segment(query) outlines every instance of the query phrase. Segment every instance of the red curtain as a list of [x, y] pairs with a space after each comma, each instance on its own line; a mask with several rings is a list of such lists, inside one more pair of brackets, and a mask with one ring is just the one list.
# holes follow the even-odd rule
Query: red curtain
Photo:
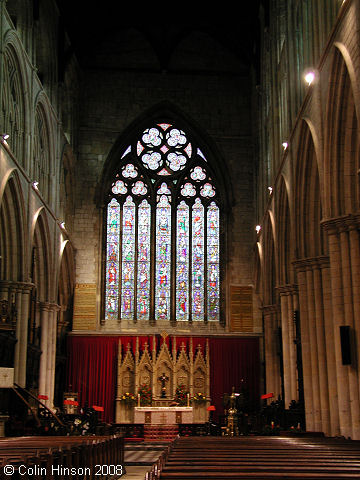
[[[122, 356], [126, 353], [127, 347], [130, 343], [131, 350], [134, 354], [136, 345], [136, 336], [69, 336], [68, 341], [68, 386], [75, 392], [79, 392], [79, 404], [83, 406], [86, 402], [89, 406], [96, 405], [104, 407], [104, 411], [101, 416], [102, 420], [110, 423], [114, 421], [115, 415], [116, 378], [118, 345], [121, 339]], [[222, 398], [223, 393], [231, 393], [233, 385], [237, 392], [241, 389], [247, 389], [253, 406], [259, 404], [259, 384], [260, 376], [259, 345], [258, 338], [247, 338], [209, 337], [211, 399], [216, 408], [215, 418], [219, 414], [223, 413]], [[139, 347], [142, 352], [146, 343], [151, 354], [153, 346], [153, 336], [139, 336]], [[206, 348], [206, 337], [192, 337], [194, 356], [199, 344], [204, 355]], [[180, 337], [176, 336], [176, 350], [180, 351], [182, 342], [189, 353], [190, 337]], [[161, 336], [155, 335], [156, 348], [157, 352], [162, 344]], [[173, 337], [168, 337], [166, 341], [171, 352], [173, 347]]]
[[96, 405], [104, 408], [104, 412], [101, 412], [100, 418], [104, 421], [110, 423], [114, 421], [114, 411], [116, 391], [116, 375], [117, 363], [118, 337], [82, 337], [74, 336], [68, 338], [68, 386], [74, 392], [78, 392], [79, 396], [79, 405], [84, 406], [86, 402], [89, 406]]
[[223, 393], [231, 393], [233, 385], [236, 392], [244, 391], [248, 393], [251, 406], [255, 408], [259, 405], [260, 377], [259, 342], [257, 337], [252, 338], [209, 338], [210, 354], [210, 392], [212, 403], [216, 407], [215, 418], [220, 414], [223, 414]]

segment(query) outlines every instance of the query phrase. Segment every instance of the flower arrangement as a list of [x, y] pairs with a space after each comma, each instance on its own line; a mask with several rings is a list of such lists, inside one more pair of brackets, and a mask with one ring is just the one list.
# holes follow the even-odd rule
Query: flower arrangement
[[138, 390], [138, 394], [140, 394], [140, 402], [141, 406], [148, 406], [152, 404], [152, 392], [150, 386], [146, 384], [144, 384], [140, 386]]
[[127, 405], [131, 405], [135, 404], [136, 400], [134, 395], [128, 392], [126, 392], [121, 396], [120, 401], [126, 404]]
[[174, 400], [181, 406], [186, 406], [187, 402], [187, 396], [189, 392], [185, 390], [185, 389], [184, 385], [180, 384], [181, 385], [178, 385], [176, 389], [175, 396]]
[[202, 403], [206, 401], [206, 397], [203, 393], [199, 392], [198, 392], [194, 394], [193, 398], [192, 398], [194, 402], [198, 403]]

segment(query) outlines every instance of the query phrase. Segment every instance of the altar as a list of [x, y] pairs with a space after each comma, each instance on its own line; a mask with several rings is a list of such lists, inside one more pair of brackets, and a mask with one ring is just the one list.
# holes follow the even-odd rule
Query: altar
[[204, 350], [200, 343], [194, 348], [191, 336], [187, 348], [183, 340], [179, 345], [176, 337], [172, 337], [171, 343], [166, 332], [161, 332], [162, 342], [158, 347], [154, 335], [150, 345], [146, 342], [141, 345], [137, 336], [135, 344], [127, 343], [125, 350], [119, 339], [117, 378], [116, 414], [116, 423], [121, 424], [125, 423], [167, 425], [198, 423], [205, 423], [208, 419], [207, 408], [210, 404], [210, 376], [209, 343], [207, 339]]
[[179, 406], [173, 407], [153, 407], [147, 406], [145, 407], [135, 407], [134, 412], [134, 423], [138, 424], [139, 423], [154, 425], [162, 424], [163, 425], [170, 425], [186, 423], [193, 423], [193, 407], [183, 407]]

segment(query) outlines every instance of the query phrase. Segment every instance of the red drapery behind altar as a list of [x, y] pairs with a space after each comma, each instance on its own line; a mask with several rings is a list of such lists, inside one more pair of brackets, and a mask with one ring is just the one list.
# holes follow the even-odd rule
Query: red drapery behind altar
[[[139, 350], [143, 351], [147, 342], [149, 353], [153, 351], [153, 336], [68, 336], [68, 388], [79, 393], [79, 404], [83, 406], [86, 402], [89, 406], [96, 405], [104, 407], [104, 411], [101, 415], [102, 421], [113, 422], [115, 415], [116, 379], [118, 344], [121, 339], [122, 356], [126, 353], [128, 344], [130, 344], [131, 350], [135, 354], [136, 338], [139, 337]], [[259, 342], [257, 337], [236, 338], [222, 337], [209, 337], [210, 363], [210, 382], [212, 403], [216, 408], [216, 415], [223, 413], [222, 400], [223, 393], [231, 393], [233, 385], [238, 392], [241, 387], [248, 390], [251, 403], [257, 406], [259, 402], [259, 383], [260, 375]], [[205, 355], [207, 337], [184, 337], [176, 336], [176, 350], [179, 352], [183, 342], [188, 354], [190, 349], [190, 338], [192, 338], [194, 356], [200, 344], [201, 350]], [[173, 349], [174, 336], [170, 336], [165, 340], [171, 353]], [[156, 350], [158, 351], [162, 343], [161, 335], [155, 335]]]

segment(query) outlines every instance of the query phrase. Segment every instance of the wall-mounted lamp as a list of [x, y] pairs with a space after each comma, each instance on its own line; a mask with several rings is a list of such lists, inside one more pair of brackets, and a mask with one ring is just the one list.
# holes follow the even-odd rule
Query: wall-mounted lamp
[[0, 136], [1, 139], [6, 142], [6, 141], [9, 137], [9, 134], [5, 133], [1, 133]]
[[32, 186], [35, 190], [39, 190], [38, 189], [39, 182], [38, 181], [34, 181], [32, 184]]
[[255, 229], [257, 233], [258, 235], [261, 229], [261, 226], [260, 225], [256, 225]]
[[60, 228], [64, 230], [65, 230], [65, 223], [66, 222], [62, 221], [60, 223]]
[[287, 142], [283, 142], [282, 145], [284, 150], [286, 150], [288, 146], [288, 143]]
[[269, 186], [268, 189], [270, 195], [271, 195], [273, 191], [273, 187], [271, 186]]
[[305, 81], [307, 82], [309, 86], [312, 84], [315, 79], [315, 73], [312, 71], [310, 71], [306, 73], [304, 77]]

